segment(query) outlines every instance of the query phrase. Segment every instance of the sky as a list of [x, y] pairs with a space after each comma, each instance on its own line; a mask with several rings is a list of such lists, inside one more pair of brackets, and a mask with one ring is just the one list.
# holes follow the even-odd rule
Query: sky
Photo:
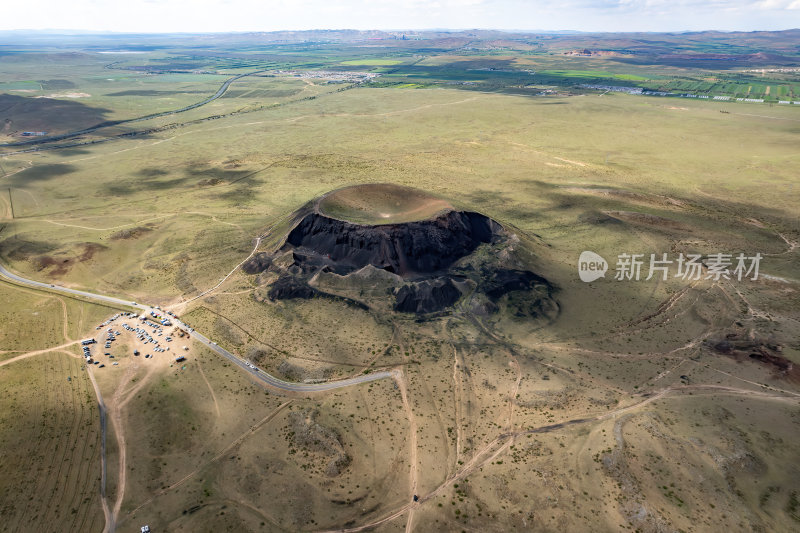
[[0, 30], [27, 29], [62, 29], [121, 32], [210, 32], [324, 29], [471, 29], [617, 31], [752, 30], [776, 30], [800, 27], [800, 0], [423, 0], [31, 0], [15, 1], [7, 1], [0, 19]]

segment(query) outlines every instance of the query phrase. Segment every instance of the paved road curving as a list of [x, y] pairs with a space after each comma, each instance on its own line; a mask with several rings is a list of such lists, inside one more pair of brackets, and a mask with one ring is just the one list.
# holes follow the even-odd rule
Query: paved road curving
[[0, 264], [0, 276], [30, 287], [47, 289], [48, 291], [81, 296], [96, 301], [108, 304], [127, 307], [134, 307], [138, 309], [145, 310], [150, 307], [132, 302], [132, 301], [68, 288], [42, 282], [26, 279], [9, 271]]
[[[262, 384], [272, 388], [293, 392], [321, 392], [377, 380], [394, 377], [391, 372], [383, 371], [360, 375], [355, 377], [341, 380], [319, 383], [300, 383], [284, 381], [259, 369], [252, 367], [245, 361], [221, 347], [200, 333], [195, 331], [178, 319], [173, 319], [173, 323], [189, 331], [190, 336], [216, 353], [224, 357], [243, 370], [248, 372]], [[152, 307], [144, 304], [122, 299], [64, 287], [28, 279], [15, 274], [0, 265], [0, 277], [27, 286], [48, 291], [81, 297], [98, 302], [126, 308], [133, 308], [143, 311], [149, 311]]]

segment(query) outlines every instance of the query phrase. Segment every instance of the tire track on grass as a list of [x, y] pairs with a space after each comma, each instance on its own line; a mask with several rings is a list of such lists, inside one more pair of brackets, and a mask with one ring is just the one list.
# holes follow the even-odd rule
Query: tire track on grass
[[[66, 453], [65, 432], [60, 430], [57, 438], [50, 437], [48, 446], [50, 461], [43, 476], [39, 476], [39, 489], [35, 493], [49, 496], [47, 500], [43, 499], [42, 506], [38, 511], [45, 511], [34, 518], [45, 524], [57, 523], [58, 514], [56, 512], [59, 506], [53, 504], [53, 499], [57, 494], [59, 487], [61, 467]], [[53, 392], [55, 402], [51, 405], [52, 419], [46, 426], [52, 431], [65, 425], [66, 419], [63, 408], [66, 403], [63, 387], [59, 387], [56, 381], [56, 375], [63, 375], [63, 358], [58, 356], [56, 361], [51, 361], [49, 367], [49, 387]], [[56, 515], [50, 519], [51, 514]], [[48, 487], [52, 490], [47, 491]]]
[[78, 344], [79, 341], [72, 341], [65, 344], [49, 348], [27, 352], [9, 359], [0, 362], [0, 367], [16, 362], [23, 359], [50, 352], [57, 351], [70, 346]]
[[106, 440], [107, 434], [107, 411], [99, 387], [93, 374], [93, 368], [87, 365], [87, 372], [93, 387], [98, 404], [101, 434], [101, 445], [100, 449], [101, 459], [101, 478], [100, 489], [101, 503], [105, 519], [105, 523], [103, 533], [111, 533], [114, 529], [113, 518], [108, 504], [106, 492], [107, 474]]
[[213, 389], [204, 372], [199, 358], [196, 359], [198, 369], [200, 373], [210, 392], [214, 405], [217, 417], [219, 418], [221, 415], [219, 405], [215, 394]]
[[[39, 459], [39, 452], [38, 445], [42, 440], [44, 431], [46, 427], [44, 423], [37, 424], [38, 429], [38, 433], [31, 438], [31, 442], [37, 443], [32, 452], [25, 455], [26, 461], [22, 463], [21, 471], [28, 472], [36, 472], [35, 466]], [[43, 379], [41, 383], [45, 387], [44, 396], [44, 401], [32, 402], [33, 410], [30, 418], [38, 422], [42, 421], [46, 411], [48, 389]], [[12, 521], [12, 530], [20, 530], [19, 525], [27, 512], [31, 499], [25, 500], [22, 508], [17, 516], [17, 525], [15, 529]], [[19, 493], [24, 493], [29, 486], [31, 494], [34, 494], [35, 482], [32, 478], [22, 480], [23, 485], [20, 488]], [[28, 484], [24, 484], [26, 480]]]
[[[83, 375], [81, 380], [80, 401], [82, 412], [85, 412], [85, 420], [89, 422], [83, 449], [81, 453], [81, 462], [84, 466], [83, 471], [83, 482], [80, 494], [91, 501], [94, 494], [91, 488], [94, 477], [92, 474], [94, 462], [99, 449], [99, 438], [94, 422], [94, 411], [89, 400], [89, 381], [87, 376]], [[88, 530], [86, 522], [90, 515], [93, 506], [90, 504], [82, 506], [83, 500], [77, 502], [79, 513], [82, 517], [79, 523], [76, 518], [76, 527], [75, 531], [84, 531]], [[87, 454], [87, 447], [91, 447], [91, 452]], [[83, 370], [79, 366], [78, 371]], [[88, 446], [91, 442], [92, 446]]]
[[[64, 458], [59, 464], [58, 479], [64, 484], [59, 505], [66, 503], [67, 519], [71, 517], [70, 530], [75, 530], [74, 526], [77, 516], [71, 512], [73, 499], [79, 496], [78, 486], [79, 478], [75, 476], [75, 468], [76, 462], [80, 468], [80, 463], [76, 459], [75, 451], [78, 444], [86, 439], [80, 439], [81, 411], [80, 405], [76, 401], [76, 396], [73, 383], [71, 378], [66, 386], [62, 381], [61, 386], [65, 394], [69, 399], [72, 413], [72, 424], [67, 431], [63, 433], [67, 440], [64, 452]], [[63, 357], [64, 352], [59, 352], [63, 363], [66, 363], [66, 374], [71, 377], [73, 360]], [[66, 472], [62, 474], [64, 467], [66, 462]], [[64, 401], [62, 408], [68, 404]], [[62, 371], [65, 369], [62, 364]]]
[[133, 517], [135, 513], [149, 504], [158, 497], [163, 495], [182, 485], [200, 472], [226, 455], [229, 451], [243, 442], [248, 437], [254, 434], [264, 425], [269, 422], [285, 408], [293, 402], [293, 400], [287, 400], [281, 404], [267, 415], [261, 420], [235, 439], [208, 461], [180, 479], [172, 484], [160, 490], [127, 514], [121, 522]]

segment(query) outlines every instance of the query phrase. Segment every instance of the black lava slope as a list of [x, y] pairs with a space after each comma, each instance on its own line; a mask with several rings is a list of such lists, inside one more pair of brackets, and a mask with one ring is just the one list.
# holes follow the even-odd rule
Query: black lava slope
[[[261, 295], [271, 300], [309, 299], [318, 297], [335, 298], [366, 308], [376, 305], [386, 310], [387, 302], [395, 312], [432, 316], [450, 309], [463, 298], [489, 313], [496, 312], [502, 304], [516, 316], [551, 317], [559, 307], [552, 297], [555, 288], [544, 278], [519, 266], [508, 254], [498, 252], [507, 248], [510, 236], [500, 224], [479, 213], [449, 210], [427, 219], [399, 223], [367, 225], [333, 218], [315, 210], [297, 215], [296, 223], [278, 250], [256, 254], [241, 267], [248, 274], [268, 273], [261, 278], [270, 288]], [[369, 273], [371, 268], [389, 272], [377, 278]], [[474, 253], [482, 245], [490, 246], [485, 253]], [[382, 286], [381, 292], [374, 292], [375, 282]]]
[[461, 293], [450, 278], [445, 277], [432, 280], [426, 280], [404, 286], [397, 290], [394, 310], [411, 313], [422, 314], [437, 312], [453, 305], [461, 297]]
[[370, 226], [360, 225], [327, 217], [317, 213], [308, 214], [288, 235], [286, 243], [296, 248], [304, 248], [330, 260], [332, 268], [338, 272], [353, 271], [370, 264], [405, 277], [444, 271], [456, 261], [472, 253], [480, 244], [493, 242], [501, 226], [486, 216], [472, 212], [449, 211], [433, 219], [407, 223]]

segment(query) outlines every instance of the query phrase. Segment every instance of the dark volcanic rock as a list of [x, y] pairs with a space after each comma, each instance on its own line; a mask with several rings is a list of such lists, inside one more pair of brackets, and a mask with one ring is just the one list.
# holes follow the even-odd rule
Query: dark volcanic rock
[[273, 283], [268, 293], [268, 297], [272, 300], [301, 299], [310, 299], [316, 295], [317, 291], [303, 282], [292, 276], [283, 276]]
[[720, 353], [729, 355], [733, 353], [733, 347], [730, 342], [726, 340], [722, 340], [713, 346], [716, 351]]
[[[333, 207], [340, 210], [324, 211], [320, 204], [333, 198], [328, 195], [306, 205], [293, 216], [294, 225], [279, 249], [254, 255], [241, 268], [248, 274], [271, 273], [258, 277], [258, 284], [278, 277], [267, 290], [268, 300], [307, 299], [322, 297], [340, 300], [363, 309], [383, 310], [388, 303], [397, 312], [425, 315], [444, 312], [462, 298], [462, 290], [469, 295], [465, 302], [467, 309], [480, 316], [488, 316], [503, 309], [510, 317], [555, 319], [560, 309], [553, 295], [558, 289], [543, 277], [530, 271], [519, 269], [527, 263], [513, 253], [518, 242], [500, 224], [479, 213], [453, 210], [451, 205], [416, 191], [398, 191], [384, 185], [377, 192], [366, 186], [363, 191], [344, 190], [344, 197], [334, 198]], [[355, 223], [345, 219], [351, 210], [356, 220], [410, 220], [388, 224]], [[428, 218], [410, 216], [425, 207]], [[344, 213], [341, 219], [328, 216], [327, 212]], [[261, 290], [255, 297], [259, 302], [265, 299]], [[371, 215], [363, 219], [358, 216], [362, 211]]]
[[431, 280], [427, 280], [403, 286], [396, 291], [396, 301], [394, 309], [403, 312], [422, 314], [440, 311], [453, 305], [460, 298], [461, 293], [450, 278], [438, 278]]
[[407, 223], [370, 226], [359, 225], [331, 218], [315, 213], [307, 215], [288, 235], [286, 244], [312, 251], [330, 260], [340, 268], [345, 268], [351, 271], [370, 265], [404, 276], [445, 270], [458, 260], [474, 251], [480, 244], [492, 242], [501, 227], [494, 221], [478, 213], [450, 211], [434, 219]]
[[[508, 309], [509, 313], [518, 318], [541, 318], [550, 321], [556, 319], [560, 312], [560, 307], [554, 297], [557, 287], [542, 277], [530, 271], [524, 270], [497, 268], [481, 268], [481, 278], [477, 291], [485, 294], [490, 303], [498, 304], [502, 301], [502, 305]], [[495, 305], [495, 310], [499, 307]]]
[[356, 300], [327, 293], [316, 289], [307, 284], [307, 282], [291, 275], [286, 275], [281, 277], [273, 283], [267, 295], [270, 300], [310, 299], [316, 297], [327, 298], [333, 300], [340, 301], [357, 308], [366, 310], [369, 308], [365, 304]]
[[528, 290], [537, 285], [541, 285], [547, 287], [548, 291], [552, 289], [552, 285], [544, 278], [530, 271], [505, 269], [499, 269], [490, 271], [484, 271], [483, 276], [484, 282], [482, 288], [483, 291], [491, 300], [496, 301], [505, 294], [513, 291]]
[[257, 274], [268, 269], [272, 261], [271, 255], [265, 252], [262, 252], [255, 255], [244, 263], [242, 266], [243, 271], [248, 274]]

